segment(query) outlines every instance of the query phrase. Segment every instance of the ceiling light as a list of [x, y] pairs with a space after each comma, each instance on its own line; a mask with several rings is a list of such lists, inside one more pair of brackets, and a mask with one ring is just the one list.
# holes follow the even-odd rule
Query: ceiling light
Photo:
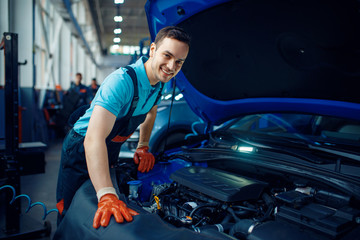
[[110, 53], [113, 54], [119, 54], [120, 46], [117, 44], [113, 44], [115, 45], [111, 45], [110, 48]]
[[183, 96], [183, 95], [184, 94], [180, 93], [179, 94], [175, 96], [175, 100], [177, 100], [177, 101], [181, 99]]
[[170, 99], [172, 96], [172, 94], [168, 94], [163, 98], [166, 100]]
[[114, 0], [114, 3], [117, 4], [123, 4], [124, 2], [124, 0]]
[[124, 47], [123, 45], [123, 54], [130, 54], [130, 46], [125, 45]]
[[115, 16], [114, 19], [115, 22], [122, 22], [123, 20], [122, 16]]
[[115, 37], [113, 40], [114, 43], [120, 43], [121, 39], [119, 37]]
[[122, 32], [121, 28], [118, 28], [114, 29], [114, 34], [120, 34]]

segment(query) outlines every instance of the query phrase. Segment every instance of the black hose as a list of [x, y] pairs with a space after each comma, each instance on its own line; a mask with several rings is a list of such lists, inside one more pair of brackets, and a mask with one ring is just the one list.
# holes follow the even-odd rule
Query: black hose
[[232, 226], [234, 224], [215, 224], [213, 225], [208, 225], [200, 227], [199, 227], [196, 229], [200, 232], [203, 232], [207, 230], [211, 230], [210, 229], [215, 231], [222, 232], [228, 232]]
[[189, 217], [191, 217], [192, 218], [195, 213], [196, 212], [201, 209], [204, 208], [213, 208], [217, 206], [219, 204], [215, 203], [208, 203], [206, 204], [200, 205], [196, 207], [190, 212]]
[[249, 211], [256, 212], [257, 214], [258, 210], [256, 209], [247, 207], [238, 205], [234, 206], [231, 207], [233, 208], [240, 208], [240, 209]]
[[234, 236], [236, 235], [234, 234], [239, 234], [243, 236], [244, 237], [251, 233], [254, 228], [254, 227], [259, 223], [250, 219], [243, 219], [239, 221], [230, 229], [229, 235]]
[[230, 215], [226, 215], [225, 217], [220, 224], [222, 225], [227, 224], [228, 224], [231, 218], [231, 216]]
[[165, 151], [167, 146], [168, 134], [170, 127], [171, 117], [173, 105], [174, 100], [175, 96], [176, 82], [176, 78], [174, 78], [173, 81], [173, 89], [171, 101], [169, 113], [169, 117], [166, 131], [165, 135], [164, 146], [162, 152], [161, 151], [160, 155], [163, 155]]
[[273, 210], [275, 205], [273, 199], [267, 194], [265, 192], [262, 196], [262, 197], [265, 202], [265, 203], [268, 207], [266, 212], [265, 212], [264, 216], [258, 219], [259, 222], [263, 222], [265, 220], [269, 218]]
[[241, 218], [244, 218], [252, 214], [251, 211], [245, 210], [234, 210], [234, 212], [236, 215], [237, 216]]
[[240, 220], [241, 219], [237, 217], [234, 211], [231, 207], [229, 207], [226, 209], [228, 213], [230, 213], [233, 218], [234, 218], [235, 222], [239, 222]]

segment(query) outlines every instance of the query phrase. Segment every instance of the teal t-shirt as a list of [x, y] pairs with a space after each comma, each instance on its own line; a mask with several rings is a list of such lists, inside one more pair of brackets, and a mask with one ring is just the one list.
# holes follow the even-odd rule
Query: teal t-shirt
[[[90, 108], [86, 112], [74, 125], [74, 130], [83, 136], [85, 136], [90, 118], [95, 104], [103, 107], [115, 115], [118, 119], [124, 117], [129, 111], [134, 93], [134, 86], [131, 77], [126, 72], [126, 68], [120, 68], [108, 75], [101, 85], [92, 101]], [[130, 66], [133, 67], [137, 75], [139, 100], [136, 108], [132, 116], [136, 116], [148, 113], [152, 108], [160, 90], [160, 82], [154, 86], [151, 86], [145, 70], [144, 63], [147, 59], [143, 57]]]

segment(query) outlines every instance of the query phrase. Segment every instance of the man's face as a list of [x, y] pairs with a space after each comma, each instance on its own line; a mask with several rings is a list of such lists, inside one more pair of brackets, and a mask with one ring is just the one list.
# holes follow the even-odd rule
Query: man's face
[[161, 42], [156, 45], [152, 42], [150, 49], [151, 69], [153, 74], [149, 76], [150, 83], [153, 85], [160, 81], [161, 82], [166, 83], [172, 78], [180, 71], [183, 64], [188, 54], [189, 47], [186, 43], [170, 38], [164, 38]]
[[77, 86], [78, 85], [81, 83], [82, 77], [81, 75], [77, 74], [76, 77], [75, 81]]

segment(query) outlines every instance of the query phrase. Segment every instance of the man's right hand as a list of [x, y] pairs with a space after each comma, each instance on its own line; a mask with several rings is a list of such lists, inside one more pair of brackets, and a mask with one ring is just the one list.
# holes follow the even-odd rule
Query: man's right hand
[[97, 229], [100, 225], [104, 227], [107, 227], [109, 223], [112, 214], [113, 215], [114, 215], [116, 222], [121, 223], [125, 220], [129, 222], [133, 220], [132, 216], [138, 215], [139, 214], [135, 211], [127, 207], [125, 203], [117, 198], [118, 197], [113, 194], [107, 194], [103, 196], [102, 196], [98, 204], [98, 209], [95, 215], [93, 222], [93, 227]]
[[139, 164], [138, 168], [138, 172], [139, 171], [142, 173], [150, 171], [153, 167], [155, 162], [155, 159], [152, 153], [149, 152], [149, 147], [147, 146], [143, 146], [137, 148], [134, 155], [134, 160], [135, 164]]

